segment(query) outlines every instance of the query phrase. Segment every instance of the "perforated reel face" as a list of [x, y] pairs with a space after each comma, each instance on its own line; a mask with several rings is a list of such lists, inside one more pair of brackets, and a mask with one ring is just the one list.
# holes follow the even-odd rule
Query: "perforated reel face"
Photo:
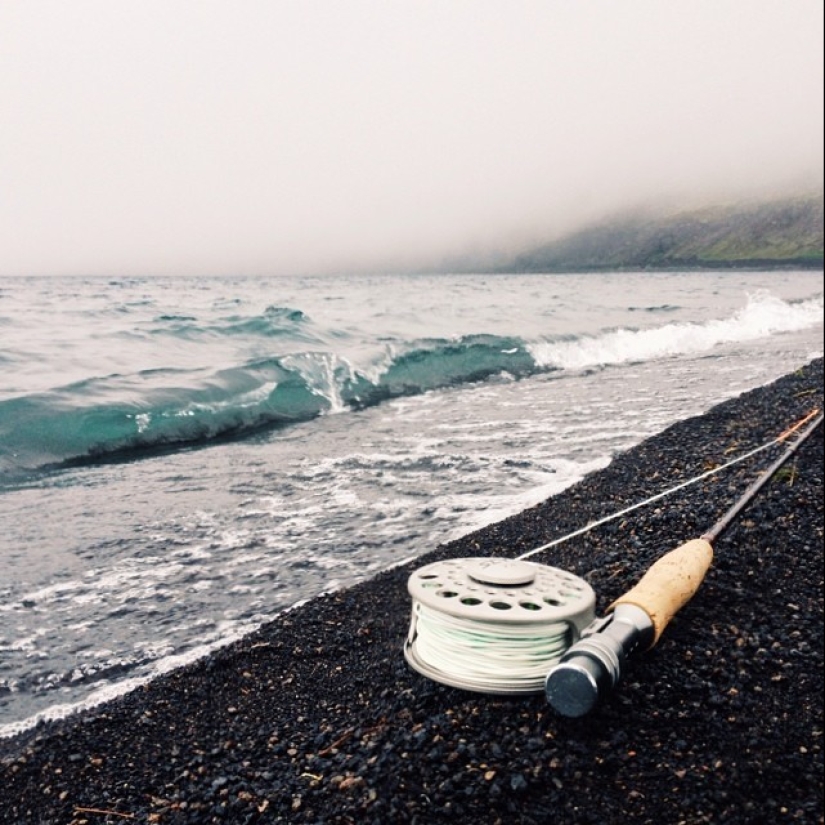
[[408, 580], [408, 589], [413, 600], [410, 630], [403, 654], [412, 668], [429, 678], [454, 687], [491, 694], [517, 694], [541, 692], [548, 671], [594, 618], [595, 593], [585, 581], [563, 570], [527, 561], [481, 557], [440, 561], [423, 567], [413, 573]]
[[481, 557], [438, 561], [413, 572], [408, 581], [408, 590], [413, 599], [430, 608], [462, 619], [509, 624], [568, 622], [573, 626], [575, 638], [593, 620], [595, 613], [595, 593], [586, 581], [564, 570], [528, 561]]

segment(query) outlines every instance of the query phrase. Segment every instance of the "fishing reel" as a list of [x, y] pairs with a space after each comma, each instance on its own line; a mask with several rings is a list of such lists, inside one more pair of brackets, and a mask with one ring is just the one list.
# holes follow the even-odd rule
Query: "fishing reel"
[[586, 581], [566, 571], [540, 564], [519, 560], [480, 557], [439, 561], [425, 566], [414, 572], [408, 580], [408, 589], [413, 601], [410, 628], [404, 651], [405, 657], [412, 668], [432, 680], [462, 689], [493, 694], [517, 694], [542, 692], [548, 671], [594, 621], [595, 593]]

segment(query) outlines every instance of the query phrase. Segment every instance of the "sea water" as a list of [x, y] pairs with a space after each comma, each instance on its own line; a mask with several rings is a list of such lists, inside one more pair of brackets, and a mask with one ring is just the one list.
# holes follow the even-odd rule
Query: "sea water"
[[167, 278], [7, 278], [0, 282], [0, 737], [104, 700], [234, 639], [301, 601], [356, 581], [552, 496], [663, 427], [800, 367], [823, 352], [823, 273], [819, 271], [647, 273]]

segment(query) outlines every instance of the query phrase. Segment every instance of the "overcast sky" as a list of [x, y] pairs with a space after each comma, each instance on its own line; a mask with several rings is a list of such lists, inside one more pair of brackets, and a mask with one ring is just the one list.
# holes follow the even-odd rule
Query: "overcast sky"
[[0, 0], [0, 274], [268, 274], [412, 266], [467, 252], [509, 248], [547, 239], [627, 204], [732, 199], [785, 187], [821, 187], [823, 148], [823, 0], [253, 0]]

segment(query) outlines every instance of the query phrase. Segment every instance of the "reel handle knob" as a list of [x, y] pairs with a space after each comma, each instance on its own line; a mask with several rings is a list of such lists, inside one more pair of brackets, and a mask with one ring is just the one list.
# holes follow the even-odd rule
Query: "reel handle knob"
[[697, 592], [712, 562], [714, 549], [704, 537], [688, 541], [657, 560], [633, 588], [621, 596], [610, 606], [609, 611], [623, 604], [635, 605], [645, 611], [653, 623], [654, 635], [650, 647], [655, 645], [671, 619]]

